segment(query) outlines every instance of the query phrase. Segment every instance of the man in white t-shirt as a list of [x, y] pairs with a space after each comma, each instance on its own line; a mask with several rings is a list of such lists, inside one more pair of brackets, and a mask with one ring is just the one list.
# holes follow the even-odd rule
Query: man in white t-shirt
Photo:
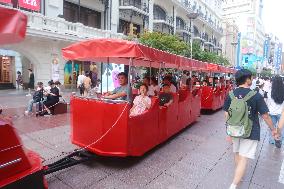
[[84, 80], [86, 76], [85, 77], [83, 70], [79, 76], [78, 75], [77, 84], [77, 89], [78, 87], [80, 91], [80, 95], [83, 95], [84, 93], [84, 87], [83, 86]]

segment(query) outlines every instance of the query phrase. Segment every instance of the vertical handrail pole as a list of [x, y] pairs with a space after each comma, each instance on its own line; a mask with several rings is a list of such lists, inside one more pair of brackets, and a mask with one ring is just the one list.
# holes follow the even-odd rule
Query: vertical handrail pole
[[160, 62], [159, 69], [158, 81], [158, 85], [160, 88], [161, 84], [161, 80], [160, 75], [161, 77], [161, 72], [162, 62]]
[[128, 78], [128, 84], [127, 89], [128, 87], [127, 94], [127, 100], [130, 104], [131, 103], [130, 100], [131, 100], [130, 97], [130, 90], [132, 90], [131, 87], [130, 83], [131, 75], [131, 70], [133, 63], [133, 58], [130, 58], [129, 61]]
[[109, 76], [109, 56], [107, 59], [107, 93], [109, 90], [108, 82]]
[[75, 86], [73, 86], [75, 82], [74, 81], [74, 62], [72, 59], [72, 66], [71, 79], [72, 79], [71, 82], [72, 80], [71, 85], [71, 92], [73, 92], [73, 87]]

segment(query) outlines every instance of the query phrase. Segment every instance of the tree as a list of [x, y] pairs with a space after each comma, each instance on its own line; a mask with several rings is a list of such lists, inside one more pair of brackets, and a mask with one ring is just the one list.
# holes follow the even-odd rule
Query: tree
[[[139, 42], [147, 46], [151, 47], [171, 53], [188, 57], [190, 57], [190, 48], [188, 44], [181, 40], [178, 36], [169, 34], [154, 32], [147, 32], [143, 34], [139, 37]], [[229, 62], [226, 58], [215, 53], [214, 52], [202, 51], [199, 43], [194, 42], [192, 46], [192, 57], [197, 60], [213, 63], [227, 66], [231, 64]], [[130, 38], [129, 38], [129, 40], [134, 40]]]
[[155, 48], [161, 50], [171, 53], [179, 55], [183, 55], [183, 56], [187, 54], [189, 50], [189, 48], [187, 44], [179, 39], [177, 36], [163, 33], [153, 32], [146, 32], [139, 38], [139, 42], [147, 46]]

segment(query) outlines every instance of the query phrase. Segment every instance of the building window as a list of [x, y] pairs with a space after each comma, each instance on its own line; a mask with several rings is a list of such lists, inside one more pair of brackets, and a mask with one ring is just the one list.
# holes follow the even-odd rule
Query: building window
[[194, 36], [199, 37], [200, 37], [200, 34], [198, 28], [195, 26], [193, 26], [194, 34]]
[[[131, 23], [127, 21], [123, 20], [120, 19], [119, 22], [119, 26], [118, 31], [119, 33], [123, 33], [125, 35], [129, 35], [131, 27], [130, 29], [130, 25]], [[133, 31], [133, 35], [134, 35], [138, 36], [141, 32], [141, 30], [140, 25], [134, 24], [133, 22], [133, 27], [136, 29]]]
[[185, 24], [183, 19], [179, 17], [177, 17], [176, 20], [176, 27], [182, 29], [184, 29], [185, 25]]
[[154, 9], [153, 7], [154, 13], [154, 19], [157, 20], [166, 20], [166, 11], [159, 6], [158, 5], [154, 5]]
[[78, 16], [79, 12], [79, 6], [78, 4], [74, 4], [67, 1], [64, 1], [64, 5], [63, 16], [67, 21], [77, 23], [75, 22], [79, 22], [87, 26], [88, 26], [101, 29], [101, 13], [94, 10], [89, 9], [85, 7], [80, 6], [80, 17]]

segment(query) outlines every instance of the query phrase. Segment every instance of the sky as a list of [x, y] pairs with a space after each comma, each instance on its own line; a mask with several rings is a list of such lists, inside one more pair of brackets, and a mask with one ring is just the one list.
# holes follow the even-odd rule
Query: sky
[[282, 42], [284, 42], [284, 0], [264, 0], [263, 17], [263, 21], [266, 33], [272, 33], [278, 37], [281, 41]]

